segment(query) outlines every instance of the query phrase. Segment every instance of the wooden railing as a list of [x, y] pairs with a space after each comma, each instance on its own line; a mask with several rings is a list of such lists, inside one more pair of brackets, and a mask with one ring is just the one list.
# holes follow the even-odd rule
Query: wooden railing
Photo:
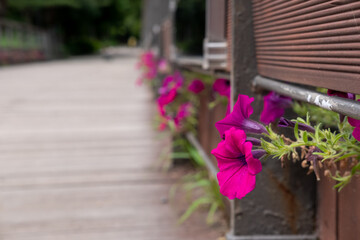
[[51, 58], [57, 53], [58, 46], [55, 35], [48, 31], [41, 30], [32, 26], [7, 20], [0, 20], [0, 64], [7, 64], [23, 62], [43, 60]]

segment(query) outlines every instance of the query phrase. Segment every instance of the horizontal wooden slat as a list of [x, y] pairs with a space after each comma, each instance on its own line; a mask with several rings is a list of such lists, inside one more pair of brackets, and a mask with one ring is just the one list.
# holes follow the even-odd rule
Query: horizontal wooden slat
[[[350, 12], [343, 12], [333, 15], [327, 15], [323, 17], [319, 17], [314, 19], [310, 19], [305, 21], [286, 23], [288, 24], [279, 24], [272, 27], [265, 27], [261, 29], [257, 29], [255, 33], [258, 37], [265, 36], [270, 36], [279, 35], [279, 33], [283, 34], [287, 34], [305, 32], [309, 31], [326, 29], [330, 29], [338, 27], [344, 27], [349, 26], [345, 23], [341, 22], [350, 20], [352, 24], [352, 22], [358, 22], [356, 18], [358, 18], [360, 14], [360, 9], [357, 9]], [[360, 1], [358, 5], [360, 8]]]
[[305, 38], [327, 36], [345, 34], [360, 33], [360, 29], [356, 27], [360, 26], [359, 16], [360, 18], [360, 9], [352, 15], [350, 19], [343, 20], [335, 22], [330, 23], [326, 23], [315, 25], [311, 25], [303, 27], [297, 28], [293, 28], [260, 34], [255, 34], [258, 40], [269, 41], [289, 39]]
[[292, 62], [314, 63], [338, 64], [351, 65], [355, 65], [360, 66], [360, 58], [341, 58], [321, 57], [308, 57], [288, 56], [267, 55], [261, 55], [257, 58], [260, 60], [268, 60]]
[[258, 63], [261, 64], [270, 64], [282, 66], [292, 67], [308, 69], [336, 71], [341, 72], [343, 72], [360, 73], [360, 67], [358, 66], [341, 65], [333, 64], [325, 64], [315, 63], [297, 62], [293, 62], [277, 60], [266, 60], [258, 59]]
[[283, 0], [257, 0], [253, 1], [253, 6], [255, 6], [259, 8], [264, 7], [266, 7], [270, 5], [268, 4], [277, 3], [280, 1], [285, 1]]
[[278, 56], [297, 56], [328, 57], [337, 57], [342, 58], [340, 57], [355, 58], [360, 58], [360, 51], [358, 50], [332, 50], [312, 51], [300, 51], [302, 50], [296, 51], [264, 51], [258, 50], [257, 53], [258, 56], [265, 56], [269, 55]]
[[254, 20], [262, 24], [277, 20], [281, 19], [290, 18], [304, 14], [308, 13], [322, 10], [327, 9], [333, 7], [327, 0], [314, 0], [310, 1], [307, 1], [300, 4], [297, 4], [297, 0], [296, 2], [288, 1], [294, 4], [293, 5], [289, 7], [285, 8], [281, 8], [268, 14], [262, 14], [261, 9], [259, 12], [255, 8], [254, 15], [256, 14], [260, 16], [259, 18], [254, 17]]
[[[350, 42], [358, 43], [360, 39], [360, 34], [355, 34], [351, 35], [344, 35], [325, 37], [316, 38], [302, 39], [294, 39], [289, 40], [265, 42], [260, 39], [256, 39], [256, 42], [257, 46], [282, 46], [287, 45], [316, 44], [320, 44], [341, 43], [352, 43]], [[358, 31], [357, 28], [356, 31]]]
[[[355, 41], [355, 42], [359, 40], [359, 35], [356, 36], [355, 40], [347, 40], [351, 37], [347, 35], [360, 34], [360, 28], [357, 28], [356, 22], [355, 22], [352, 27], [343, 28], [319, 31], [314, 31], [306, 33], [294, 34], [289, 34], [281, 36], [269, 37], [264, 38], [260, 37], [257, 38], [257, 41], [266, 43], [269, 42], [276, 42], [281, 44], [282, 42], [281, 41], [291, 40], [295, 40], [299, 43], [302, 39], [304, 41], [309, 41], [306, 43], [315, 43], [319, 40], [320, 41], [330, 41], [334, 42], [349, 41]], [[330, 37], [334, 37], [332, 36], [337, 36], [335, 41], [330, 39]], [[343, 39], [338, 39], [340, 34]], [[329, 39], [323, 39], [327, 37], [329, 37]]]
[[254, 12], [253, 18], [261, 18], [264, 16], [261, 14], [265, 14], [268, 16], [274, 15], [272, 14], [275, 12], [280, 11], [286, 9], [290, 7], [293, 8], [294, 5], [297, 4], [303, 3], [304, 2], [300, 0], [288, 1], [280, 0], [276, 0], [271, 3], [272, 4], [262, 5], [258, 7], [259, 11], [260, 12]]
[[350, 50], [354, 49], [359, 50], [360, 48], [360, 42], [356, 42], [354, 43], [342, 43], [324, 44], [304, 45], [298, 45], [278, 46], [258, 46], [257, 49], [258, 50], [270, 51], [277, 50], [285, 51], [290, 50], [296, 50], [300, 51], [301, 50], [305, 51], [312, 50]]
[[278, 66], [263, 64], [258, 64], [258, 70], [260, 75], [267, 76], [271, 76], [272, 78], [281, 80], [289, 82], [301, 83], [313, 86], [326, 88], [340, 90], [338, 91], [350, 92], [360, 94], [360, 88], [359, 90], [360, 80], [360, 75], [358, 74], [337, 72], [320, 70], [307, 69], [303, 69], [290, 67]]
[[[323, 17], [331, 18], [332, 15], [343, 13], [344, 14], [351, 14], [352, 11], [360, 8], [360, 2], [356, 1], [351, 3], [344, 5], [337, 6], [336, 8], [326, 8], [322, 10], [318, 10], [314, 12], [307, 12], [306, 9], [303, 12], [303, 14], [296, 16], [289, 16], [289, 13], [288, 15], [283, 17], [279, 17], [275, 16], [274, 19], [266, 19], [269, 21], [265, 23], [260, 21], [255, 20], [256, 22], [255, 26], [253, 27], [257, 30], [259, 28], [270, 29], [270, 27], [278, 27], [280, 28], [285, 26], [285, 24], [294, 23], [304, 23], [301, 21], [306, 21]], [[325, 19], [320, 19], [321, 23], [328, 22], [323, 20]], [[254, 12], [258, 11], [256, 10], [258, 9], [254, 8]]]

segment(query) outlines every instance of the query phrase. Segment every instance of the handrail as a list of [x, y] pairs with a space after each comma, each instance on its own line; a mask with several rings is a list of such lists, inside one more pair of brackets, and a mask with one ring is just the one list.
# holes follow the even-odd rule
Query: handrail
[[217, 179], [216, 175], [217, 177], [218, 170], [211, 160], [210, 160], [208, 156], [205, 152], [201, 145], [193, 134], [189, 132], [189, 133], [186, 134], [186, 136], [190, 143], [195, 147], [199, 154], [203, 159], [205, 163], [205, 164], [209, 171], [211, 175], [214, 179]]
[[257, 75], [253, 82], [254, 87], [259, 87], [276, 92], [282, 95], [288, 96], [294, 99], [312, 104], [328, 110], [329, 110], [351, 117], [356, 119], [360, 119], [360, 102], [348, 99], [338, 97], [334, 96], [328, 96], [321, 93], [296, 86], [286, 83], [274, 80], [264, 77]]

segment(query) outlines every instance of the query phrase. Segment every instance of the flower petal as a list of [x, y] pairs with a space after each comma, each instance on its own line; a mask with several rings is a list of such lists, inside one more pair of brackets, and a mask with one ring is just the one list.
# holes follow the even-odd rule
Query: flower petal
[[253, 96], [251, 99], [249, 96], [240, 94], [238, 97], [238, 99], [234, 106], [234, 110], [233, 111], [235, 115], [235, 117], [242, 118], [248, 118], [252, 115], [253, 111], [251, 104], [254, 100]]
[[352, 134], [354, 138], [358, 141], [360, 141], [360, 127], [356, 127], [353, 131]]
[[245, 156], [247, 164], [249, 173], [255, 175], [262, 171], [262, 166], [261, 161], [253, 157], [252, 153], [250, 153], [250, 155]]
[[241, 199], [255, 188], [256, 183], [256, 179], [255, 175], [249, 174], [247, 165], [245, 165], [240, 168], [235, 167], [235, 166], [224, 171], [220, 171], [217, 176], [219, 183], [221, 195], [222, 194], [230, 199], [236, 198]]
[[264, 97], [264, 107], [260, 117], [260, 121], [266, 124], [273, 122], [278, 118], [282, 117], [284, 115], [285, 109], [291, 106], [292, 102], [291, 98], [284, 96], [282, 96], [274, 92], [270, 92], [269, 94]]

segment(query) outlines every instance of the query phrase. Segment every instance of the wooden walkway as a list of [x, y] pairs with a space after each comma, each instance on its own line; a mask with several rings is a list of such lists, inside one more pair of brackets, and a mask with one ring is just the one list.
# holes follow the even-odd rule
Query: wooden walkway
[[175, 210], [167, 201], [169, 187], [175, 179], [157, 170], [158, 158], [161, 149], [157, 136], [152, 127], [153, 107], [150, 93], [143, 87], [135, 87], [136, 72], [134, 55], [108, 61], [98, 58], [91, 58], [8, 67], [0, 69], [0, 240], [121, 240], [125, 239], [140, 240], [216, 239], [219, 233], [208, 229], [203, 223], [203, 219], [178, 227], [176, 222], [181, 212]]

